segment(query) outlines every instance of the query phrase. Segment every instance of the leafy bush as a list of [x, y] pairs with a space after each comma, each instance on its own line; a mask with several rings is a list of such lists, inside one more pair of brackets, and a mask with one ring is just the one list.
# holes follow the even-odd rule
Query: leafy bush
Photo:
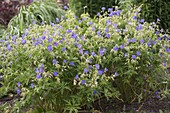
[[170, 5], [170, 1], [164, 0], [122, 0], [121, 3], [126, 3], [128, 2], [132, 4], [133, 5], [135, 5], [140, 6], [142, 3], [141, 17], [139, 18], [143, 18], [148, 22], [158, 21], [156, 20], [159, 19], [160, 19], [159, 27], [164, 29], [165, 30], [169, 29], [170, 27], [170, 8], [169, 10]]
[[29, 6], [25, 5], [21, 6], [20, 9], [19, 13], [14, 17], [13, 17], [8, 26], [8, 28], [7, 32], [10, 34], [15, 35], [19, 35], [23, 33], [25, 28], [25, 26], [27, 26], [33, 23], [42, 24], [42, 22], [50, 24], [56, 21], [56, 18], [61, 18], [62, 15], [64, 15], [64, 10], [63, 10], [57, 6], [55, 0], [40, 0], [32, 3]]
[[88, 14], [92, 17], [94, 16], [99, 12], [100, 12], [102, 7], [106, 7], [104, 8], [106, 9], [113, 6], [117, 5], [117, 4], [119, 0], [111, 0], [107, 1], [103, 0], [98, 0], [97, 2], [94, 0], [70, 0], [69, 3], [71, 9], [75, 12], [76, 16], [79, 16], [83, 13], [90, 13]]
[[95, 19], [91, 19], [88, 14], [83, 14], [81, 20], [78, 20], [72, 12], [68, 11], [65, 20], [58, 20], [59, 24], [44, 25], [40, 26], [35, 24], [25, 31], [22, 37], [10, 36], [5, 40], [3, 40], [3, 45], [0, 49], [4, 52], [1, 56], [0, 64], [2, 64], [1, 72], [4, 74], [4, 85], [0, 90], [0, 95], [2, 96], [10, 90], [16, 91], [22, 98], [17, 102], [13, 108], [8, 107], [7, 109], [15, 112], [19, 112], [22, 106], [32, 108], [38, 112], [56, 111], [60, 113], [65, 112], [76, 112], [84, 106], [92, 107], [91, 103], [98, 99], [105, 97], [108, 99], [113, 98], [129, 103], [138, 100], [139, 102], [143, 99], [147, 98], [151, 93], [161, 88], [162, 82], [167, 81], [168, 77], [165, 69], [169, 59], [169, 36], [160, 32], [155, 23], [149, 24], [143, 20], [137, 20], [139, 10], [129, 10], [126, 14], [122, 15], [120, 10], [113, 11], [109, 8], [109, 14], [99, 15], [99, 17]]

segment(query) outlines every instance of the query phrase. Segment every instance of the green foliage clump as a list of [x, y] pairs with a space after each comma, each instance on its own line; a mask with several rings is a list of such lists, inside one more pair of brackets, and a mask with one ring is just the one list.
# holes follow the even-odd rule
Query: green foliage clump
[[65, 11], [63, 10], [57, 5], [55, 0], [38, 0], [40, 1], [35, 1], [29, 5], [28, 6], [26, 5], [21, 6], [20, 9], [19, 13], [14, 17], [11, 19], [8, 25], [7, 33], [13, 35], [21, 35], [26, 27], [27, 26], [31, 24], [36, 23], [41, 24], [46, 23], [48, 24], [56, 22], [56, 18], [61, 18], [63, 14], [64, 16]]
[[[159, 20], [160, 18], [160, 22], [159, 26], [160, 30], [162, 27], [164, 30], [168, 30], [170, 27], [170, 8], [169, 10], [170, 5], [170, 1], [168, 0], [122, 0], [121, 3], [127, 3], [131, 3], [132, 6], [136, 5], [138, 6], [142, 5], [141, 15], [140, 18], [144, 18], [147, 22], [156, 22], [158, 18]], [[126, 4], [122, 4], [124, 5]]]
[[99, 12], [101, 11], [102, 7], [106, 7], [104, 8], [106, 9], [113, 6], [117, 5], [117, 4], [119, 0], [97, 0], [99, 1], [91, 0], [70, 0], [69, 3], [71, 9], [75, 12], [76, 16], [79, 16], [83, 13], [89, 13], [90, 16], [93, 17]]
[[2, 96], [10, 90], [16, 91], [22, 98], [11, 108], [9, 107], [5, 108], [14, 112], [19, 112], [22, 106], [39, 110], [39, 112], [55, 111], [60, 113], [65, 112], [78, 112], [82, 107], [87, 106], [92, 109], [92, 102], [98, 99], [105, 97], [108, 99], [112, 98], [120, 100], [126, 103], [130, 103], [138, 100], [138, 102], [146, 98], [154, 91], [156, 91], [161, 88], [162, 82], [167, 82], [168, 76], [165, 70], [167, 64], [170, 56], [169, 55], [168, 34], [163, 34], [158, 29], [155, 23], [150, 24], [142, 20], [137, 20], [139, 10], [129, 10], [126, 14], [122, 15], [120, 10], [111, 11], [100, 16], [96, 19], [92, 19], [86, 14], [81, 15], [80, 21], [72, 12], [68, 11], [64, 20], [58, 20], [59, 24], [43, 25], [40, 26], [35, 24], [25, 31], [22, 37], [13, 36], [9, 36], [3, 43], [4, 46], [0, 47], [2, 51], [0, 63], [2, 67], [1, 71], [4, 76], [4, 81], [3, 86], [0, 90], [0, 95]]

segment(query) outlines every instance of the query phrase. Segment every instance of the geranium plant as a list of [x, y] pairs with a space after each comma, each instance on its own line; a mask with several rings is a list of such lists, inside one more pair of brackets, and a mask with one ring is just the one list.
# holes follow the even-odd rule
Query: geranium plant
[[67, 13], [65, 19], [55, 19], [58, 24], [44, 25], [40, 26], [36, 24], [25, 30], [25, 32], [22, 37], [10, 36], [3, 40], [3, 45], [0, 49], [4, 52], [1, 55], [2, 72], [4, 76], [4, 81], [3, 88], [0, 89], [2, 95], [6, 93], [10, 90], [16, 91], [22, 97], [11, 110], [19, 112], [22, 106], [27, 106], [39, 110], [39, 112], [55, 111], [60, 112], [77, 112], [84, 106], [90, 106], [92, 110], [92, 102], [103, 97], [109, 99], [113, 98], [128, 103], [138, 100], [139, 102], [147, 97], [151, 92], [159, 89], [163, 81], [167, 81], [168, 77], [165, 71], [169, 58], [169, 36], [165, 34], [161, 34], [157, 29], [156, 23], [149, 24], [143, 20], [138, 20], [139, 13], [138, 12], [140, 8], [136, 10], [130, 10], [125, 14], [121, 14], [122, 10], [117, 10], [113, 11], [110, 7], [107, 12], [102, 15], [98, 14], [95, 19], [91, 19], [88, 14], [83, 14], [79, 20], [73, 13], [69, 11]]

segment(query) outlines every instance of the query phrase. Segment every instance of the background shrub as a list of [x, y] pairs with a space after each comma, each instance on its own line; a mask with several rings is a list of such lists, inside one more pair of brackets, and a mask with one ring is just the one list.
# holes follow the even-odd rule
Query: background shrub
[[135, 5], [138, 6], [142, 5], [142, 9], [140, 18], [144, 18], [147, 22], [150, 22], [157, 21], [158, 17], [160, 19], [160, 23], [159, 27], [160, 29], [162, 28], [165, 30], [170, 28], [170, 8], [169, 10], [170, 5], [170, 1], [168, 0], [120, 0], [108, 0], [110, 1], [104, 0], [98, 0], [98, 2], [97, 2], [93, 0], [70, 0], [70, 6], [73, 11], [74, 11], [77, 16], [79, 16], [83, 13], [89, 13], [91, 17], [94, 17], [100, 11], [102, 7], [106, 7], [106, 9], [113, 6], [121, 5], [121, 7], [128, 7], [127, 2], [129, 5], [130, 3], [133, 8]]
[[[22, 96], [21, 101], [18, 101], [12, 109], [15, 112], [19, 112], [22, 106], [32, 107], [39, 110], [39, 112], [55, 111], [60, 112], [76, 112], [84, 106], [87, 106], [92, 109], [92, 102], [98, 99], [105, 97], [108, 99], [114, 98], [120, 100], [125, 103], [130, 103], [134, 101], [140, 102], [156, 91], [162, 88], [161, 85], [169, 80], [169, 77], [165, 70], [169, 60], [169, 36], [166, 34], [162, 34], [155, 23], [150, 24], [142, 20], [137, 20], [139, 10], [129, 10], [126, 14], [122, 15], [120, 10], [112, 11], [110, 8], [108, 14], [100, 15], [98, 19], [92, 19], [86, 14], [81, 15], [81, 20], [77, 19], [74, 14], [68, 11], [64, 20], [58, 20], [59, 24], [43, 25], [34, 25], [27, 29], [21, 37], [14, 36], [10, 36], [4, 40], [3, 45], [0, 49], [4, 52], [0, 56], [1, 58], [0, 63], [2, 67], [1, 71], [4, 75], [4, 81], [3, 86], [0, 90], [2, 96], [6, 94], [9, 90], [15, 91]], [[12, 110], [9, 106], [7, 109]]]
[[83, 13], [90, 13], [88, 14], [92, 17], [94, 16], [99, 12], [100, 12], [102, 7], [106, 7], [104, 8], [106, 9], [113, 6], [117, 5], [118, 1], [119, 0], [98, 0], [97, 2], [94, 0], [69, 0], [69, 4], [71, 9], [75, 12], [76, 16], [79, 16]]
[[123, 0], [120, 2], [124, 4], [122, 5], [128, 5], [125, 3], [131, 3], [132, 7], [134, 7], [134, 5], [140, 6], [141, 4], [142, 6], [141, 14], [140, 18], [144, 18], [147, 22], [150, 22], [157, 21], [157, 19], [161, 19], [160, 20], [159, 28], [161, 29], [162, 27], [165, 31], [170, 28], [170, 8], [169, 10], [170, 5], [170, 1], [168, 0]]

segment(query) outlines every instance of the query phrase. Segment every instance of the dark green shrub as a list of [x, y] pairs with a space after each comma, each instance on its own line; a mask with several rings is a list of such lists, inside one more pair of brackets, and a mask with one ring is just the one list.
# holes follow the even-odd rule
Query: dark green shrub
[[101, 11], [102, 7], [106, 7], [104, 8], [107, 9], [110, 7], [117, 5], [118, 1], [117, 3], [118, 0], [96, 0], [98, 1], [94, 0], [69, 0], [70, 8], [75, 12], [76, 16], [79, 16], [83, 13], [90, 13], [88, 14], [92, 17], [96, 15], [97, 13]]
[[[142, 5], [142, 8], [140, 18], [144, 18], [147, 22], [156, 22], [158, 18], [159, 20], [160, 18], [160, 23], [159, 28], [163, 28], [165, 30], [170, 28], [170, 1], [168, 0], [123, 0], [120, 2], [127, 2], [131, 3], [132, 6], [135, 5], [139, 6]], [[123, 4], [121, 5], [125, 5], [127, 4]]]

